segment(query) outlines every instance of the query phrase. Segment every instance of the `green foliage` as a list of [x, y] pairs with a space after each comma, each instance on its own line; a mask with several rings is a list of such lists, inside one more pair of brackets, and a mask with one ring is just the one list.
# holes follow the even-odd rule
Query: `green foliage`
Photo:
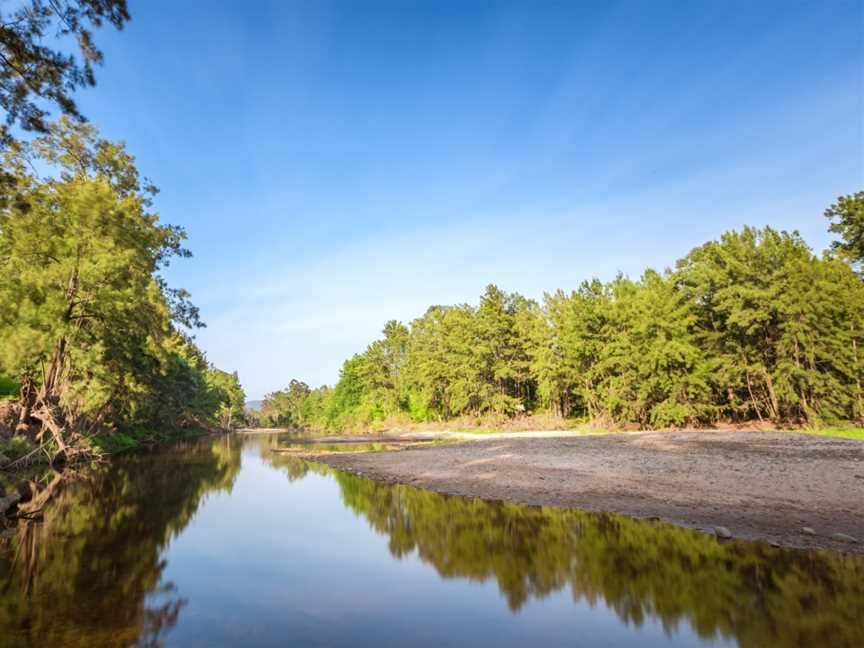
[[[31, 404], [36, 401], [63, 412], [63, 425], [88, 433], [101, 428], [160, 429], [218, 425], [229, 427], [242, 417], [243, 396], [237, 376], [213, 369], [182, 329], [201, 325], [186, 292], [169, 288], [159, 274], [172, 257], [190, 257], [182, 245], [185, 235], [180, 228], [162, 224], [150, 208], [155, 188], [140, 178], [132, 156], [120, 145], [99, 139], [94, 128], [64, 119], [30, 144], [13, 146], [6, 154], [4, 164], [15, 185], [2, 187], [4, 208], [0, 210], [0, 274], [8, 279], [0, 283], [0, 368], [34, 388], [26, 394]], [[49, 168], [51, 175], [41, 178], [32, 170], [38, 166]]]
[[163, 348], [167, 355], [161, 370], [151, 378], [146, 394], [134, 403], [134, 407], [124, 421], [126, 429], [138, 429], [138, 435], [174, 430], [217, 427], [228, 429], [241, 425], [244, 421], [243, 407], [245, 396], [237, 374], [221, 371], [208, 363], [205, 356], [192, 340], [178, 333], [163, 342]]
[[94, 436], [92, 442], [101, 452], [109, 454], [116, 454], [129, 451], [137, 448], [139, 444], [135, 437], [129, 435], [123, 432], [115, 432], [107, 436], [106, 434]]
[[700, 347], [712, 363], [713, 400], [732, 418], [807, 422], [861, 418], [863, 356], [858, 352], [864, 340], [864, 287], [847, 263], [837, 259], [815, 257], [797, 234], [747, 228], [740, 233], [732, 232], [697, 249], [678, 264], [677, 280], [688, 301], [694, 306]]
[[694, 338], [692, 312], [671, 277], [648, 271], [638, 283], [620, 276], [606, 286], [597, 281], [583, 283], [579, 290], [568, 296], [560, 292], [545, 298], [550, 325], [546, 344], [535, 351], [534, 368], [538, 375], [541, 393], [555, 402], [563, 415], [583, 414], [594, 420], [621, 424], [635, 422], [644, 427], [681, 426], [703, 420], [710, 415], [706, 377], [708, 369]]
[[848, 263], [860, 238], [856, 224], [861, 218], [864, 193], [840, 199], [828, 212], [842, 220], [831, 228], [844, 234], [843, 255], [815, 256], [798, 234], [748, 227], [696, 248], [664, 274], [648, 269], [638, 281], [620, 276], [610, 282], [586, 281], [576, 291], [547, 294], [542, 305], [489, 285], [477, 305], [433, 306], [408, 326], [389, 321], [380, 339], [346, 362], [326, 408], [325, 425], [334, 428], [367, 426], [398, 415], [421, 421], [485, 415], [511, 416], [542, 411], [612, 426], [635, 424], [643, 428], [698, 426], [723, 421], [759, 421], [812, 425], [864, 419], [864, 285]]
[[210, 396], [212, 405], [211, 414], [223, 429], [230, 429], [242, 423], [244, 415], [245, 393], [240, 383], [237, 372], [229, 373], [210, 366], [205, 371], [206, 393]]
[[18, 398], [21, 386], [19, 382], [8, 376], [0, 374], [0, 400], [7, 399], [11, 400]]
[[850, 195], [839, 197], [836, 203], [826, 210], [825, 216], [832, 221], [829, 227], [830, 232], [840, 235], [841, 239], [833, 244], [833, 248], [854, 262], [859, 264], [864, 263], [864, 190]]
[[289, 428], [322, 427], [325, 422], [332, 392], [328, 386], [313, 390], [303, 381], [292, 380], [287, 389], [271, 393], [266, 396], [262, 404], [257, 423], [264, 427]]
[[864, 441], [864, 427], [855, 427], [848, 425], [822, 427], [803, 429], [802, 432], [813, 435], [837, 438], [843, 438]]
[[[91, 29], [110, 23], [119, 30], [129, 19], [126, 0], [65, 0], [61, 1], [24, 0], [14, 3], [12, 11], [0, 13], [0, 105], [6, 113], [6, 123], [0, 129], [0, 142], [9, 143], [9, 127], [16, 123], [25, 130], [47, 133], [45, 102], [51, 102], [66, 115], [82, 120], [71, 94], [78, 87], [95, 85], [94, 65], [102, 62], [102, 55], [93, 42]], [[57, 49], [52, 49], [44, 42], [50, 36], [61, 37], [65, 42]], [[80, 58], [70, 54], [70, 45], [78, 47]]]

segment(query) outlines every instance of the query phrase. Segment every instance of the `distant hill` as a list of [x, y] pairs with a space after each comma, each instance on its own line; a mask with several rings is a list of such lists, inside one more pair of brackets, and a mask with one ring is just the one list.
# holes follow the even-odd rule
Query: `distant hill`
[[245, 409], [253, 411], [260, 411], [263, 404], [263, 400], [250, 400], [245, 402]]

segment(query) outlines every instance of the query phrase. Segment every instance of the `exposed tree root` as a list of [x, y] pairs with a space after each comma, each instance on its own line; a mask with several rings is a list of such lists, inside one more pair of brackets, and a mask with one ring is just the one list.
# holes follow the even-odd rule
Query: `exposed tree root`
[[34, 395], [31, 390], [26, 397], [3, 412], [6, 421], [18, 421], [14, 428], [14, 434], [27, 437], [39, 445], [25, 455], [0, 467], [0, 470], [14, 470], [38, 463], [46, 463], [55, 466], [94, 457], [94, 451], [87, 438], [78, 432], [76, 422], [70, 420], [61, 407], [48, 397]]

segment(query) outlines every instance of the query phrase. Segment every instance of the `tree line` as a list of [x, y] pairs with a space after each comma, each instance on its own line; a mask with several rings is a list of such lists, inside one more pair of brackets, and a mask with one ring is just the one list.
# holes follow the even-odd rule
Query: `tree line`
[[864, 285], [860, 271], [864, 253], [864, 191], [842, 197], [826, 211], [831, 231], [841, 236], [832, 249], [816, 256], [797, 233], [746, 227], [699, 246], [665, 272], [647, 270], [638, 280], [619, 275], [613, 281], [588, 280], [571, 292], [545, 293], [542, 303], [489, 285], [476, 305], [433, 306], [407, 326], [394, 320], [387, 323], [380, 338], [344, 363], [336, 386], [314, 389], [295, 379], [287, 389], [266, 396], [259, 418], [266, 425], [340, 428], [367, 425], [394, 417], [419, 421], [438, 421], [489, 414], [510, 417], [541, 412], [612, 426], [632, 424], [645, 428], [759, 421], [792, 425], [864, 420]]
[[134, 158], [123, 145], [102, 139], [77, 108], [73, 95], [76, 89], [95, 85], [95, 68], [104, 60], [92, 34], [107, 24], [121, 30], [130, 19], [126, 0], [27, 0], [0, 11], [0, 105], [6, 116], [0, 131], [2, 167], [0, 174], [0, 440], [13, 434], [47, 445], [63, 455], [134, 442], [134, 438], [189, 427], [229, 427], [242, 419], [245, 397], [237, 375], [212, 367], [189, 333], [203, 324], [186, 291], [168, 286], [161, 273], [172, 259], [192, 256], [182, 245], [186, 235], [181, 228], [160, 223], [151, 203], [157, 189], [139, 174]]
[[244, 395], [237, 376], [212, 367], [187, 332], [202, 324], [187, 292], [169, 287], [160, 273], [173, 258], [191, 256], [182, 244], [186, 234], [178, 227], [161, 224], [151, 209], [155, 188], [140, 177], [132, 156], [121, 145], [101, 139], [93, 127], [63, 118], [44, 135], [8, 148], [2, 162], [11, 179], [0, 198], [0, 374], [16, 379], [18, 392], [1, 412], [4, 426], [41, 442], [50, 437], [60, 451], [87, 445], [87, 436], [113, 429], [135, 434], [175, 428], [229, 426], [243, 415]]

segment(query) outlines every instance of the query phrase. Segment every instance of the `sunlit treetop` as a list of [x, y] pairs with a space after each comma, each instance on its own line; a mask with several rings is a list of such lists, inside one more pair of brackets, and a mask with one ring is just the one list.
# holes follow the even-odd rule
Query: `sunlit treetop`
[[[11, 129], [16, 125], [23, 130], [42, 133], [47, 132], [51, 105], [65, 114], [78, 120], [84, 120], [71, 96], [77, 88], [95, 85], [94, 65], [101, 63], [104, 57], [93, 41], [93, 31], [108, 23], [119, 29], [130, 19], [126, 0], [26, 0], [14, 3], [14, 10], [4, 12], [0, 7], [0, 106], [5, 112], [5, 122], [0, 127], [0, 142], [6, 146], [12, 140]], [[77, 47], [65, 47], [67, 39], [75, 42]]]
[[840, 240], [833, 242], [833, 248], [850, 259], [853, 263], [864, 264], [864, 190], [849, 195], [839, 197], [835, 204], [831, 205], [825, 212], [825, 216], [832, 221], [829, 230], [833, 233], [839, 235]]

